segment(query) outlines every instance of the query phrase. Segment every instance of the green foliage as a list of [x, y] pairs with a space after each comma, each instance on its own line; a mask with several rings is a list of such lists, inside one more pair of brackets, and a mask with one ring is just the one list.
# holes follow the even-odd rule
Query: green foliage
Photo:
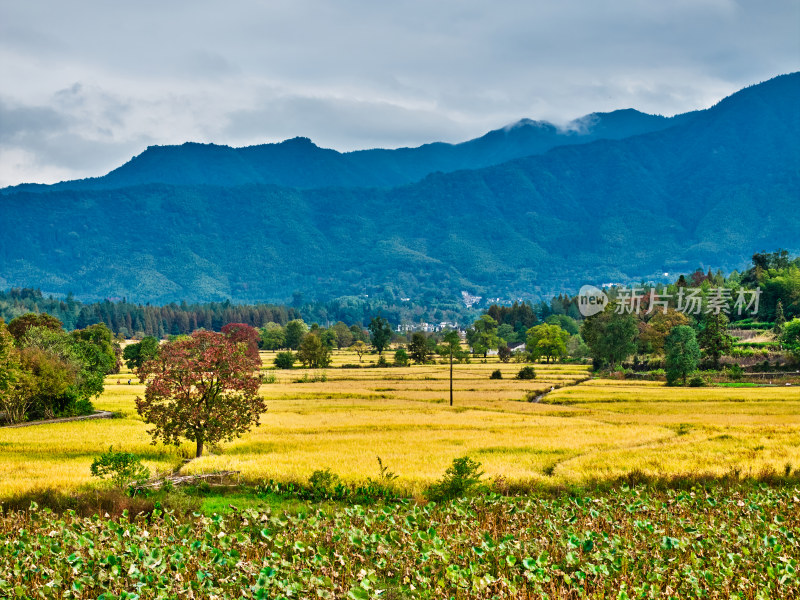
[[735, 381], [740, 380], [744, 375], [744, 371], [739, 364], [734, 363], [734, 364], [727, 366], [727, 376], [731, 379]]
[[665, 341], [665, 348], [666, 356], [665, 361], [667, 384], [672, 386], [680, 377], [685, 385], [688, 375], [697, 369], [700, 358], [700, 350], [694, 329], [685, 325], [678, 325], [672, 329]]
[[800, 361], [800, 318], [795, 318], [784, 326], [783, 332], [781, 337], [781, 341], [784, 346], [792, 355], [796, 360]]
[[297, 358], [306, 366], [313, 368], [319, 368], [329, 366], [331, 359], [331, 351], [330, 347], [323, 343], [321, 338], [314, 331], [304, 336], [297, 354]]
[[155, 337], [151, 336], [145, 336], [140, 342], [127, 345], [124, 349], [122, 355], [128, 368], [133, 371], [138, 370], [143, 363], [156, 357], [158, 353], [159, 343]]
[[490, 378], [491, 379], [495, 380], [500, 379], [502, 379], [502, 373], [498, 368], [491, 373]]
[[518, 379], [527, 380], [536, 379], [536, 373], [534, 367], [529, 365], [529, 366], [522, 367], [515, 377]]
[[260, 347], [266, 350], [277, 350], [286, 347], [286, 335], [284, 327], [278, 323], [270, 322], [265, 325], [260, 331]]
[[549, 364], [551, 358], [555, 360], [566, 355], [566, 343], [569, 338], [569, 333], [556, 324], [550, 324], [547, 323], [535, 326], [528, 330], [526, 341], [526, 348], [535, 359], [545, 355]]
[[94, 459], [90, 467], [91, 475], [101, 479], [109, 478], [118, 488], [123, 488], [133, 484], [141, 484], [149, 479], [150, 473], [135, 454], [127, 452], [115, 451], [111, 448]]
[[690, 387], [702, 387], [705, 385], [705, 381], [702, 376], [698, 375], [696, 375], [690, 379], [689, 384]]
[[332, 330], [335, 335], [337, 349], [341, 349], [351, 346], [355, 340], [353, 333], [349, 327], [342, 321], [339, 321], [333, 325]]
[[[722, 590], [742, 590], [754, 598], [796, 598], [800, 593], [798, 570], [800, 516], [796, 510], [795, 485], [719, 484], [688, 481], [676, 489], [623, 483], [609, 489], [571, 490], [560, 494], [511, 497], [489, 494], [442, 503], [384, 502], [370, 507], [366, 494], [379, 489], [337, 488], [343, 504], [300, 504], [297, 510], [265, 510], [243, 507], [232, 515], [202, 515], [149, 509], [148, 518], [134, 518], [140, 508], [127, 498], [131, 510], [116, 518], [83, 517], [71, 510], [59, 515], [26, 502], [24, 509], [0, 512], [0, 597], [132, 598], [131, 589], [141, 598], [215, 597], [219, 599], [344, 597], [349, 589], [355, 598], [370, 598], [378, 588], [389, 598], [488, 598], [487, 589], [503, 590], [495, 596], [512, 598], [511, 589], [533, 598], [716, 598]], [[296, 485], [269, 482], [260, 487], [264, 497], [276, 493], [313, 499], [309, 491]], [[175, 573], [197, 573], [198, 577], [176, 578]]]
[[412, 339], [409, 345], [409, 354], [411, 359], [417, 364], [425, 364], [428, 360], [429, 347], [427, 338], [423, 332], [416, 332], [412, 334]]
[[273, 361], [275, 366], [280, 369], [291, 369], [296, 361], [296, 355], [290, 351], [278, 352]]
[[571, 336], [566, 345], [567, 354], [570, 358], [577, 359], [583, 359], [587, 358], [591, 355], [591, 351], [579, 334]]
[[407, 350], [400, 348], [396, 350], [394, 357], [394, 365], [402, 367], [409, 365], [409, 356]]
[[425, 493], [426, 497], [432, 501], [439, 502], [467, 496], [475, 492], [484, 473], [480, 469], [481, 463], [464, 456], [453, 460], [452, 464], [446, 471], [443, 479], [430, 486]]
[[298, 350], [304, 337], [308, 331], [308, 327], [302, 319], [296, 319], [288, 322], [284, 330], [285, 340], [285, 347], [286, 347], [292, 350]]
[[704, 315], [700, 325], [700, 331], [697, 337], [698, 342], [705, 355], [713, 359], [715, 369], [719, 367], [719, 358], [723, 355], [729, 354], [733, 348], [734, 338], [727, 333], [727, 328], [729, 321], [728, 317], [723, 313], [716, 314], [712, 313], [708, 313]]
[[581, 335], [590, 349], [592, 357], [601, 364], [609, 363], [612, 369], [635, 351], [636, 347], [634, 340], [638, 332], [635, 318], [629, 314], [619, 314], [615, 312], [614, 305], [610, 303], [604, 311], [588, 318], [581, 325]]
[[363, 340], [358, 340], [349, 348], [357, 354], [359, 358], [359, 362], [363, 361], [362, 360], [363, 354], [367, 352], [368, 348], [366, 344]]
[[497, 330], [498, 324], [490, 315], [484, 313], [479, 319], [474, 322], [472, 327], [467, 330], [467, 341], [472, 347], [474, 354], [483, 354], [485, 359], [489, 349], [496, 348], [498, 344]]
[[512, 356], [512, 352], [507, 345], [499, 345], [498, 348], [498, 358], [501, 362], [508, 363]]
[[382, 357], [382, 352], [387, 348], [391, 340], [393, 333], [391, 326], [387, 320], [380, 316], [372, 318], [368, 328], [370, 333], [372, 345]]
[[318, 493], [325, 493], [330, 492], [339, 481], [339, 477], [330, 471], [330, 469], [323, 470], [315, 470], [309, 478], [309, 483], [314, 491]]

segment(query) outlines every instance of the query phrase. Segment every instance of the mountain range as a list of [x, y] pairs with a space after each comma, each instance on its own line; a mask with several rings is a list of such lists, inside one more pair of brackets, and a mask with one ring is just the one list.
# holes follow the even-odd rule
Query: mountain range
[[501, 298], [531, 298], [579, 288], [584, 283], [628, 282], [701, 267], [729, 269], [743, 265], [754, 251], [781, 247], [800, 252], [800, 116], [800, 73], [790, 73], [741, 90], [708, 109], [667, 118], [628, 110], [592, 114], [562, 127], [527, 119], [461, 144], [435, 143], [413, 148], [342, 153], [317, 147], [307, 138], [244, 148], [189, 143], [179, 146], [152, 147], [103, 177], [44, 185], [27, 184], [0, 190], [0, 288], [25, 285], [88, 298], [125, 296], [136, 301], [210, 300], [285, 301], [296, 291], [318, 298], [368, 294], [423, 303], [460, 296], [460, 291]]

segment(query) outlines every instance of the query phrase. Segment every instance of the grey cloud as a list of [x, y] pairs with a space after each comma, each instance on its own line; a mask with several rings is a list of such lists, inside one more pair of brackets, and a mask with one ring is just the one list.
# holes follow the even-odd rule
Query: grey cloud
[[48, 107], [14, 106], [9, 105], [0, 98], [0, 144], [6, 144], [20, 139], [45, 135], [52, 130], [64, 127], [67, 122], [65, 117], [54, 109]]
[[[130, 149], [140, 142], [175, 143], [190, 140], [239, 145], [306, 135], [322, 145], [343, 149], [374, 146], [416, 145], [434, 140], [461, 141], [524, 117], [564, 123], [591, 112], [630, 108], [667, 115], [703, 108], [746, 85], [799, 69], [800, 60], [800, 4], [795, 0], [675, 0], [671, 2], [552, 0], [403, 0], [388, 2], [305, 0], [223, 3], [210, 0], [123, 3], [89, 0], [77, 4], [51, 0], [0, 3], [0, 74], [5, 102], [0, 108], [0, 152], [14, 149], [34, 154], [41, 165], [88, 162], [98, 155], [107, 157], [95, 174], [130, 157]], [[71, 158], [58, 147], [80, 143], [83, 158]]]

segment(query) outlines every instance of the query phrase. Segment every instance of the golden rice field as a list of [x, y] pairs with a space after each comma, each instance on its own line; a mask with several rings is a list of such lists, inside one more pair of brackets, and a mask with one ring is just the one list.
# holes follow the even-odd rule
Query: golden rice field
[[[466, 454], [480, 461], [488, 476], [528, 482], [562, 483], [614, 477], [637, 469], [655, 475], [695, 473], [757, 472], [767, 467], [782, 471], [787, 463], [800, 468], [800, 390], [796, 387], [721, 388], [666, 388], [662, 383], [588, 379], [588, 369], [582, 366], [537, 364], [537, 379], [526, 381], [513, 379], [522, 364], [489, 362], [455, 366], [455, 406], [449, 407], [448, 365], [431, 365], [400, 368], [341, 369], [342, 364], [359, 362], [356, 354], [337, 352], [333, 366], [323, 371], [272, 371], [278, 380], [260, 387], [269, 407], [257, 429], [182, 468], [187, 472], [238, 470], [248, 479], [271, 478], [284, 481], [305, 481], [314, 470], [328, 468], [348, 482], [378, 476], [377, 456], [401, 478], [397, 481], [414, 492], [441, 476], [453, 459]], [[139, 454], [152, 469], [171, 470], [194, 451], [190, 442], [179, 448], [151, 445], [146, 425], [137, 416], [133, 400], [145, 390], [129, 373], [107, 377], [105, 393], [95, 402], [96, 408], [122, 413], [124, 418], [41, 425], [0, 431], [0, 496], [42, 487], [69, 489], [90, 482], [89, 467], [94, 457], [110, 446]], [[541, 402], [525, 402], [526, 395], [551, 391]], [[490, 381], [489, 374], [499, 367], [504, 379]], [[274, 353], [263, 353], [265, 365], [271, 365]]]

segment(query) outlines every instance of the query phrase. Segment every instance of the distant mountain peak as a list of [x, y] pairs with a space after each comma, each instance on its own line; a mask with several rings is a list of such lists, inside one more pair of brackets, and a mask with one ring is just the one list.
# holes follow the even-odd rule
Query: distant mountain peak
[[554, 127], [554, 125], [547, 121], [535, 120], [528, 118], [524, 118], [504, 126], [501, 130], [506, 132], [522, 128], [531, 127], [545, 129]]

